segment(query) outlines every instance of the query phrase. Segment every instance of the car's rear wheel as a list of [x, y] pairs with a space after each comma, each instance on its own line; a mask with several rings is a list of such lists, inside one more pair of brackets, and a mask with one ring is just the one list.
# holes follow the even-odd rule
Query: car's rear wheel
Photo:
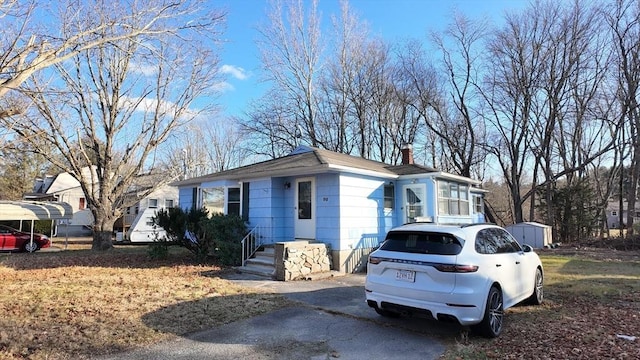
[[490, 338], [495, 338], [501, 333], [503, 326], [504, 313], [503, 304], [503, 296], [501, 291], [494, 285], [489, 291], [486, 305], [483, 320], [478, 324], [472, 327], [474, 331], [475, 331], [481, 335]]
[[542, 304], [544, 298], [543, 283], [543, 275], [541, 269], [537, 267], [536, 272], [534, 289], [532, 295], [529, 297], [528, 302], [534, 305], [538, 305]]
[[36, 242], [26, 241], [23, 247], [23, 248], [25, 252], [27, 252], [31, 253], [36, 251], [37, 249], [38, 251], [38, 246]]

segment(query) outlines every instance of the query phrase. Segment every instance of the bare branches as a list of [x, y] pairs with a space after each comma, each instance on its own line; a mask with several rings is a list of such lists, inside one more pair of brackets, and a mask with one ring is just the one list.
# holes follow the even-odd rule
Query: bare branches
[[[224, 18], [199, 12], [194, 1], [157, 1], [127, 3], [122, 8], [107, 2], [74, 2], [63, 10], [61, 38], [47, 37], [42, 43], [46, 51], [31, 51], [28, 64], [21, 68], [13, 66], [22, 75], [20, 91], [31, 103], [32, 108], [21, 116], [19, 122], [4, 121], [4, 125], [32, 145], [33, 151], [44, 155], [59, 168], [77, 178], [87, 197], [87, 204], [93, 213], [97, 232], [108, 232], [123, 208], [147, 195], [153, 188], [135, 192], [135, 196], [127, 196], [129, 189], [135, 185], [141, 174], [155, 173], [162, 165], [155, 156], [176, 130], [213, 109], [210, 96], [215, 96], [218, 63], [215, 43], [200, 35], [218, 24]], [[154, 184], [160, 186], [176, 179], [163, 175]], [[3, 86], [17, 83], [18, 75], [6, 80]], [[48, 71], [34, 76], [34, 71], [48, 65]], [[207, 98], [206, 104], [195, 106], [196, 101]]]

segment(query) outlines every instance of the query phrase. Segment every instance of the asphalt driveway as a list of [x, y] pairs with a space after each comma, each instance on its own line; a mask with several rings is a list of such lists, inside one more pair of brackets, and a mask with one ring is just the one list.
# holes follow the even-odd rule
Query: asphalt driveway
[[296, 305], [266, 314], [200, 332], [172, 341], [165, 342], [131, 352], [109, 356], [101, 359], [310, 359], [437, 359], [446, 349], [439, 339], [454, 339], [461, 329], [457, 326], [425, 319], [413, 318], [390, 319], [381, 317], [366, 305], [364, 298], [364, 275], [348, 275], [324, 280], [285, 282], [268, 281], [248, 275], [236, 274], [228, 278], [244, 286], [255, 287], [282, 294], [295, 301]]

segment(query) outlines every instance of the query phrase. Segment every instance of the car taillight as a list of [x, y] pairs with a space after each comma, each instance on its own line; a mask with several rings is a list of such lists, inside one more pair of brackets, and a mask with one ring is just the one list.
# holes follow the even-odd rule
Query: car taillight
[[470, 273], [475, 272], [478, 270], [478, 266], [474, 265], [467, 265], [447, 264], [438, 264], [433, 266], [438, 270], [442, 272], [465, 273]]
[[369, 259], [369, 263], [374, 264], [374, 265], [379, 264], [382, 260], [382, 258], [376, 257], [374, 257], [370, 256]]

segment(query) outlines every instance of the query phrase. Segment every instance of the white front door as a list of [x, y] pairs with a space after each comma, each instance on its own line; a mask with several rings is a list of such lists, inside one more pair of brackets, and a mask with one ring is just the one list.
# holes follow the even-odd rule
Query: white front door
[[412, 223], [418, 221], [417, 218], [425, 216], [426, 206], [426, 186], [423, 184], [414, 184], [410, 185], [403, 186], [404, 219], [404, 223]]
[[315, 202], [315, 186], [313, 178], [296, 179], [295, 206], [296, 213], [295, 216], [295, 239], [316, 239], [316, 226], [315, 219], [316, 215]]

